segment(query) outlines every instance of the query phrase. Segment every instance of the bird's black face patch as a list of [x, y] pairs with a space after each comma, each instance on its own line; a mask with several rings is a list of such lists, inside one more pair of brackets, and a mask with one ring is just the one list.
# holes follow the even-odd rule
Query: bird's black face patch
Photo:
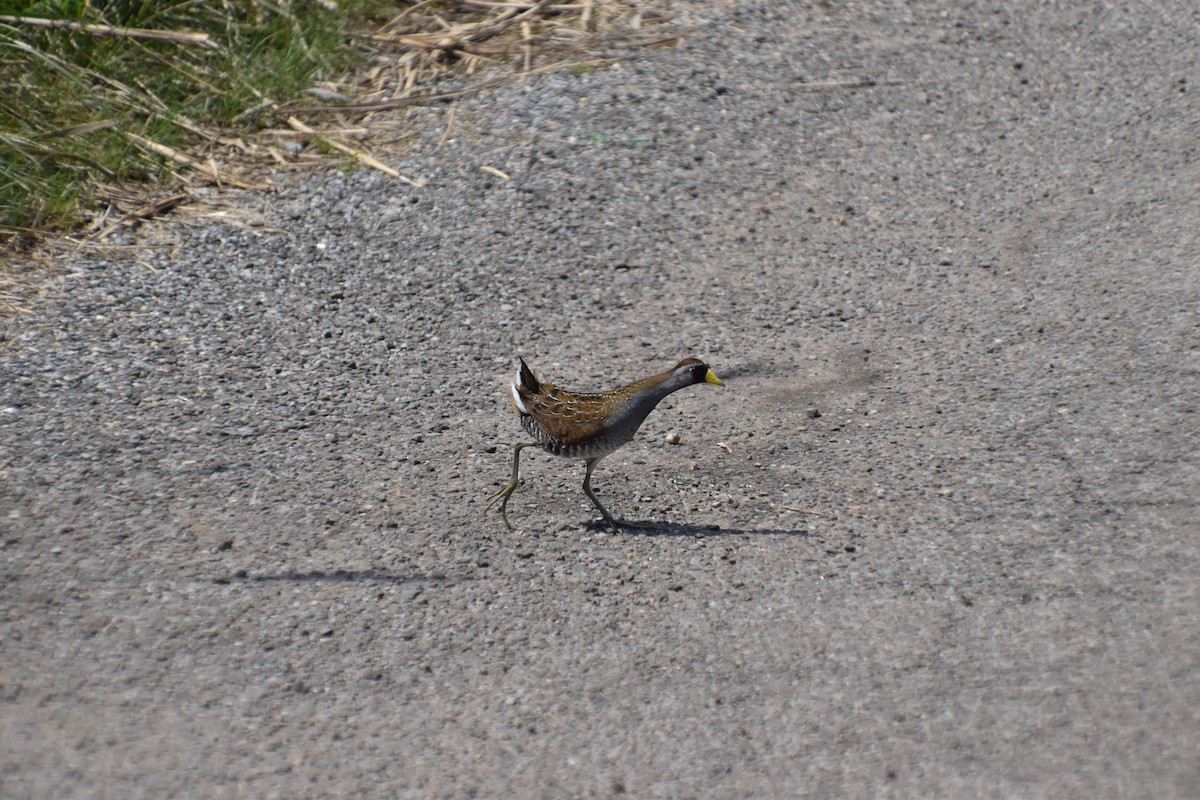
[[706, 364], [700, 363], [691, 367], [691, 372], [692, 378], [695, 383], [701, 383], [705, 382], [709, 368]]

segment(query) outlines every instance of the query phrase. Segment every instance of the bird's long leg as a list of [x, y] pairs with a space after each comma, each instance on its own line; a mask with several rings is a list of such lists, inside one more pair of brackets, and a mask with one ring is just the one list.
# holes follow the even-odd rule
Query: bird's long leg
[[585, 478], [583, 484], [583, 489], [585, 493], [601, 513], [606, 523], [616, 532], [620, 533], [620, 526], [601, 503], [591, 489], [591, 478], [594, 467], [599, 460], [598, 458], [586, 459], [586, 467]]
[[513, 527], [507, 517], [506, 507], [509, 499], [518, 486], [519, 468], [519, 454], [525, 447], [537, 445], [536, 441], [516, 444], [513, 451], [513, 464], [512, 471], [508, 484], [487, 497], [488, 501], [485, 511], [489, 510], [499, 501], [503, 519], [507, 527], [512, 531]]

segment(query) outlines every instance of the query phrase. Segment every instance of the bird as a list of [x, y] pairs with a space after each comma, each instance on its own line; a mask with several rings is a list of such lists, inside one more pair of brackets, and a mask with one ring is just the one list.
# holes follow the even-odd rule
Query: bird
[[538, 378], [522, 357], [518, 357], [519, 367], [515, 382], [509, 386], [510, 401], [524, 428], [536, 441], [517, 443], [513, 451], [511, 475], [507, 484], [489, 496], [486, 511], [498, 503], [506, 526], [513, 529], [507, 515], [507, 503], [518, 485], [520, 452], [526, 447], [537, 446], [554, 455], [585, 460], [586, 467], [583, 485], [584, 492], [600, 512], [606, 524], [619, 533], [621, 527], [591, 490], [591, 477], [598, 462], [631, 440], [641, 425], [662, 399], [676, 391], [692, 385], [706, 383], [721, 386], [726, 385], [705, 362], [695, 358], [685, 358], [670, 369], [606, 392], [590, 393], [567, 391]]

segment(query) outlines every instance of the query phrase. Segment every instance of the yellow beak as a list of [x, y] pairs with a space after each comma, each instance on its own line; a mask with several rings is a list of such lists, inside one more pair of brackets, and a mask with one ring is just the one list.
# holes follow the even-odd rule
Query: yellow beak
[[705, 378], [706, 382], [719, 386], [725, 386], [725, 384], [716, 374], [711, 368], [707, 372]]

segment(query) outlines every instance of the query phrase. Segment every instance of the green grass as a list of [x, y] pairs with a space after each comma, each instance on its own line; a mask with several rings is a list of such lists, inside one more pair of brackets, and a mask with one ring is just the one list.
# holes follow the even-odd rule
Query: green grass
[[[347, 32], [349, 22], [378, 7], [354, 0], [333, 11], [317, 0], [47, 0], [38, 2], [0, 1], [0, 16], [60, 20], [75, 26], [74, 30], [52, 29], [25, 22], [0, 21], [0, 239], [10, 244], [27, 239], [30, 231], [62, 229], [84, 218], [106, 186], [161, 182], [170, 175], [171, 164], [134, 143], [129, 133], [178, 149], [199, 145], [211, 131], [235, 126], [242, 129], [272, 122], [272, 106], [295, 98], [316, 80], [337, 78], [357, 60]], [[159, 40], [120, 31], [108, 36], [82, 27], [89, 24], [207, 36], [206, 42]]]

